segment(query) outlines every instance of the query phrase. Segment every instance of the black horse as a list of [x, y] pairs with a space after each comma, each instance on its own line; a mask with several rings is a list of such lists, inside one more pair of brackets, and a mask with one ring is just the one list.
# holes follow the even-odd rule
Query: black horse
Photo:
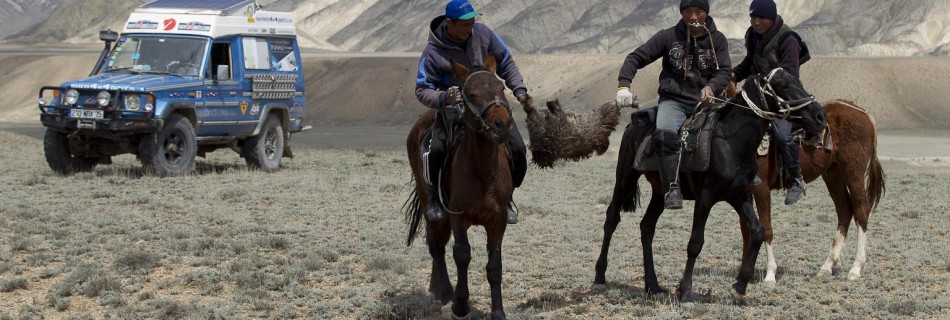
[[[713, 132], [708, 170], [704, 172], [684, 172], [681, 166], [680, 175], [684, 197], [695, 200], [692, 229], [687, 249], [688, 258], [684, 273], [678, 287], [678, 300], [691, 299], [692, 275], [695, 262], [703, 247], [705, 226], [712, 206], [721, 201], [729, 203], [751, 230], [751, 247], [743, 256], [740, 270], [733, 288], [741, 295], [745, 294], [747, 285], [753, 275], [755, 263], [764, 235], [763, 228], [753, 208], [753, 201], [748, 188], [756, 173], [756, 149], [769, 124], [769, 119], [784, 118], [799, 123], [806, 129], [806, 140], [815, 143], [826, 126], [826, 111], [803, 87], [798, 79], [779, 68], [745, 83], [743, 94], [728, 101], [719, 111], [719, 123]], [[638, 182], [641, 175], [645, 175], [652, 187], [652, 197], [640, 225], [643, 255], [645, 291], [650, 294], [669, 292], [659, 285], [654, 267], [652, 244], [658, 219], [664, 210], [662, 187], [657, 172], [642, 172], [634, 168], [636, 154], [645, 138], [654, 131], [654, 127], [629, 125], [623, 136], [616, 171], [616, 181], [611, 202], [607, 210], [602, 247], [596, 266], [595, 287], [606, 286], [605, 273], [610, 242], [620, 220], [620, 210], [629, 212], [636, 209], [640, 192]]]

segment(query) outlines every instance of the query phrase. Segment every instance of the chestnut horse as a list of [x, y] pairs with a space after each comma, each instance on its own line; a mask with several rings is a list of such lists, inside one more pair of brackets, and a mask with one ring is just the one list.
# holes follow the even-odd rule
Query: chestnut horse
[[[856, 223], [858, 234], [858, 247], [853, 265], [849, 273], [849, 280], [858, 279], [867, 257], [867, 225], [870, 212], [876, 207], [885, 191], [884, 173], [876, 153], [876, 132], [874, 120], [865, 110], [846, 100], [831, 100], [823, 103], [828, 116], [830, 148], [800, 145], [800, 157], [802, 172], [806, 183], [822, 177], [836, 208], [837, 216], [837, 232], [826, 260], [819, 270], [819, 274], [830, 273], [839, 260], [851, 221]], [[758, 214], [765, 231], [765, 243], [768, 262], [764, 281], [774, 283], [777, 266], [772, 247], [773, 234], [771, 222], [771, 190], [784, 188], [775, 159], [776, 155], [775, 144], [771, 144], [767, 156], [760, 156], [757, 160], [759, 176], [766, 182], [750, 188], [754, 198]], [[748, 225], [742, 221], [745, 253], [749, 250], [751, 243]]]
[[[779, 68], [774, 70], [766, 77], [758, 77], [746, 82], [744, 98], [732, 98], [720, 111], [720, 122], [713, 132], [709, 168], [704, 172], [692, 172], [681, 175], [684, 198], [695, 199], [692, 229], [687, 249], [687, 264], [677, 290], [679, 301], [692, 299], [692, 275], [695, 263], [703, 247], [705, 224], [713, 205], [721, 201], [729, 203], [751, 230], [750, 249], [743, 254], [741, 267], [733, 288], [740, 295], [745, 295], [748, 282], [752, 277], [759, 249], [764, 237], [764, 231], [754, 210], [752, 197], [747, 188], [756, 173], [755, 152], [761, 136], [765, 134], [770, 118], [785, 117], [803, 125], [810, 141], [817, 141], [826, 124], [824, 108], [805, 90], [797, 78]], [[620, 220], [620, 211], [636, 210], [640, 193], [638, 179], [644, 174], [652, 187], [652, 197], [640, 225], [643, 255], [645, 291], [651, 294], [668, 292], [659, 286], [654, 266], [652, 244], [657, 222], [664, 209], [662, 188], [657, 172], [641, 172], [633, 165], [640, 146], [653, 130], [653, 126], [639, 126], [629, 125], [623, 135], [616, 171], [616, 180], [612, 198], [607, 210], [602, 247], [596, 266], [595, 287], [606, 286], [605, 274], [611, 238]]]
[[[442, 204], [448, 213], [447, 218], [436, 222], [425, 220], [426, 242], [433, 260], [428, 290], [445, 304], [452, 300], [452, 314], [457, 317], [470, 316], [468, 277], [471, 252], [467, 231], [472, 225], [481, 225], [486, 229], [488, 260], [486, 270], [491, 292], [491, 319], [505, 319], [501, 290], [502, 271], [501, 252], [502, 241], [507, 225], [506, 205], [512, 198], [513, 188], [508, 159], [509, 153], [506, 142], [513, 121], [510, 108], [504, 93], [505, 86], [495, 75], [496, 62], [489, 56], [486, 60], [484, 70], [471, 71], [452, 61], [455, 79], [464, 81], [462, 88], [463, 99], [461, 120], [464, 132], [452, 146], [446, 171], [441, 173]], [[409, 225], [408, 246], [412, 243], [425, 216], [424, 211], [428, 202], [422, 167], [421, 149], [426, 132], [435, 120], [435, 110], [430, 109], [424, 112], [413, 125], [407, 139], [407, 150], [416, 188], [404, 207]], [[454, 291], [447, 271], [445, 249], [450, 237], [454, 237], [453, 255], [457, 269], [458, 281]], [[451, 126], [453, 121], [445, 121]]]

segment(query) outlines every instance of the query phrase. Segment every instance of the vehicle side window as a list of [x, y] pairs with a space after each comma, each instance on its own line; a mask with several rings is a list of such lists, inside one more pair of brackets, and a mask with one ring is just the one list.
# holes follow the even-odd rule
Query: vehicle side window
[[272, 38], [270, 47], [271, 51], [271, 65], [273, 71], [298, 71], [298, 63], [296, 60], [296, 56], [292, 40], [287, 38]]
[[267, 70], [271, 69], [269, 61], [270, 54], [266, 38], [246, 37], [242, 39], [244, 52], [244, 60], [245, 68], [249, 70]]
[[207, 70], [207, 79], [217, 79], [219, 69], [223, 66], [227, 66], [227, 78], [232, 80], [232, 74], [230, 48], [230, 43], [214, 43], [211, 50], [210, 64]]

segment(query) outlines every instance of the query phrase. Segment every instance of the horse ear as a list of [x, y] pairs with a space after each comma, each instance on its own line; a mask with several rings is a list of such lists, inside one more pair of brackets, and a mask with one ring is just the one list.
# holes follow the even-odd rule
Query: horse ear
[[497, 63], [493, 56], [489, 54], [485, 60], [484, 66], [485, 64], [485, 69], [495, 75], [497, 67]]
[[460, 64], [455, 62], [454, 59], [449, 59], [449, 62], [457, 79], [464, 81], [468, 77], [469, 73], [469, 71], [467, 68]]

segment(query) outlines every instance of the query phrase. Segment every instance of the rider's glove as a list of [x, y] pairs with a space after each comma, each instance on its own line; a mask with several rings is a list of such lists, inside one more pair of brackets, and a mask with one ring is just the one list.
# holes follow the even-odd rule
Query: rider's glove
[[621, 108], [628, 107], [632, 106], [634, 99], [634, 95], [630, 91], [629, 87], [619, 87], [617, 93], [615, 100], [616, 105]]
[[515, 93], [515, 97], [525, 110], [529, 110], [533, 109], [533, 97], [528, 94], [526, 89], [518, 89]]
[[453, 86], [445, 90], [443, 98], [443, 107], [451, 107], [463, 103], [463, 100], [461, 92], [457, 86]]

